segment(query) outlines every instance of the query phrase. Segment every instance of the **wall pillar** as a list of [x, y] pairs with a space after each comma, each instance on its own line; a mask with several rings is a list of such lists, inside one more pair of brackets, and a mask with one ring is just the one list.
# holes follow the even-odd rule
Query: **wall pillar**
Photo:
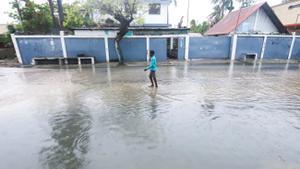
[[238, 35], [237, 34], [233, 34], [232, 37], [232, 41], [231, 46], [232, 44], [231, 49], [231, 61], [234, 61], [235, 59], [236, 53], [237, 43]]
[[293, 35], [291, 44], [289, 52], [288, 59], [289, 61], [291, 59], [294, 46], [295, 42], [296, 36], [295, 32], [293, 32]]
[[63, 55], [64, 58], [67, 58], [67, 52], [66, 48], [64, 35], [64, 31], [60, 31], [60, 38], [62, 47]]
[[108, 64], [110, 61], [109, 47], [108, 42], [108, 38], [106, 35], [104, 38], [105, 45], [105, 49], [106, 61]]
[[146, 43], [147, 57], [147, 62], [149, 62], [150, 58], [150, 38], [148, 35], [146, 38]]
[[188, 61], [189, 61], [189, 47], [190, 37], [188, 34], [185, 38], [185, 60]]
[[265, 34], [262, 48], [260, 59], [262, 60], [264, 57], [266, 45], [267, 40], [267, 36]]
[[20, 52], [18, 43], [14, 34], [11, 34], [11, 37], [14, 47], [17, 57], [19, 63], [22, 64], [23, 64], [21, 54]]

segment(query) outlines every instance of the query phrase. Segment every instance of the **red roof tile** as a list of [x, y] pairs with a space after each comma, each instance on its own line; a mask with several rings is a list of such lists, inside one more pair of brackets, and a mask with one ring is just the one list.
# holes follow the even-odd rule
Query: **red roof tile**
[[265, 1], [264, 3], [260, 3], [252, 6], [250, 7], [239, 9], [241, 10], [234, 11], [230, 13], [224, 18], [216, 24], [205, 33], [205, 35], [225, 35], [235, 31], [236, 27], [237, 27], [249, 17], [265, 4], [267, 3]]

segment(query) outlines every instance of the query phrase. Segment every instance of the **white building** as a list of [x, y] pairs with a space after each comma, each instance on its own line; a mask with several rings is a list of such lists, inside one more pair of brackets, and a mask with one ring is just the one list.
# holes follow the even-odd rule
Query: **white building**
[[206, 32], [205, 35], [227, 35], [232, 33], [247, 34], [251, 33], [274, 34], [288, 34], [286, 29], [280, 21], [270, 6], [266, 3], [261, 3], [254, 5], [250, 7], [239, 9], [241, 10], [234, 11], [230, 13]]
[[[137, 23], [135, 19], [134, 23], [131, 25], [137, 26], [164, 27], [168, 27], [170, 26], [169, 21], [169, 7], [172, 2], [172, 0], [145, 0], [141, 1], [145, 4], [142, 4], [143, 8], [139, 11], [138, 10], [139, 16], [143, 22], [141, 23]], [[105, 23], [105, 22], [108, 18], [113, 19], [112, 17], [106, 14], [101, 14], [99, 10], [95, 9], [94, 13], [93, 14], [93, 18], [96, 23]]]
[[172, 0], [145, 0], [147, 11], [145, 15], [144, 16], [144, 25], [147, 26], [169, 26], [169, 5], [171, 4]]

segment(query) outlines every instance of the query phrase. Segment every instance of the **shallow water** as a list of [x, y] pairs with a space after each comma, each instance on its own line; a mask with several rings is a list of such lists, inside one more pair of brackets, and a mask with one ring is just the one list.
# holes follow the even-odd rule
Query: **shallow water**
[[294, 65], [180, 65], [160, 67], [158, 72], [159, 88], [155, 89], [148, 88], [147, 74], [143, 72], [143, 67], [87, 68], [78, 69], [30, 68], [0, 68], [0, 169], [38, 169], [42, 168], [63, 169], [195, 169], [203, 168], [208, 169], [300, 169], [300, 65]]

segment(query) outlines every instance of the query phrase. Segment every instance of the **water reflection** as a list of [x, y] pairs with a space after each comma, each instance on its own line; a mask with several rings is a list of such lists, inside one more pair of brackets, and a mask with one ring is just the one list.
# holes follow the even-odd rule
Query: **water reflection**
[[89, 131], [92, 125], [91, 120], [91, 116], [89, 115], [88, 108], [81, 102], [79, 93], [67, 93], [65, 100], [61, 102], [62, 106], [60, 111], [52, 112], [49, 116], [49, 124], [52, 129], [51, 134], [51, 138], [47, 141], [49, 145], [44, 147], [40, 152], [41, 160], [45, 168], [56, 169], [60, 168], [69, 169], [74, 169], [85, 168], [89, 162], [85, 158], [89, 148], [89, 142], [90, 140]]
[[151, 93], [149, 95], [151, 98], [150, 104], [151, 108], [150, 114], [150, 118], [153, 120], [157, 117], [158, 109], [158, 105], [157, 101], [158, 99], [156, 97], [158, 88], [157, 90], [157, 88], [153, 88], [151, 91]]
[[[159, 89], [147, 88], [149, 81], [147, 75], [141, 67], [129, 67], [95, 68], [95, 74], [92, 69], [82, 67], [82, 72], [78, 69], [46, 69], [7, 69], [0, 72], [1, 81], [0, 85], [4, 90], [0, 90], [0, 132], [1, 136], [0, 143], [0, 168], [8, 168], [21, 169], [26, 168], [91, 169], [98, 168], [113, 169], [117, 168], [132, 169], [142, 169], [165, 168], [180, 169], [184, 168], [198, 169], [200, 164], [205, 168], [228, 168], [232, 169], [249, 168], [263, 169], [268, 168], [299, 168], [300, 164], [299, 156], [300, 148], [298, 144], [300, 137], [300, 85], [299, 66], [291, 63], [287, 65], [264, 64], [256, 66], [253, 71], [253, 65], [234, 64], [228, 65], [180, 65], [173, 67], [161, 66], [158, 71], [159, 83]], [[17, 160], [20, 164], [31, 163], [25, 167], [11, 163]], [[18, 148], [25, 144], [27, 148]], [[18, 138], [27, 138], [22, 140]]]
[[160, 137], [158, 136], [161, 131], [159, 126], [157, 123], [153, 123], [148, 119], [155, 119], [159, 111], [158, 105], [155, 98], [157, 90], [156, 92], [154, 88], [149, 94], [148, 91], [150, 88], [144, 91], [143, 90], [143, 86], [137, 86], [133, 84], [125, 84], [120, 88], [113, 85], [105, 90], [102, 90], [103, 94], [102, 99], [105, 109], [102, 108], [101, 113], [99, 117], [101, 128], [103, 128], [115, 135], [123, 134], [123, 139], [129, 144], [155, 144], [159, 141]]

